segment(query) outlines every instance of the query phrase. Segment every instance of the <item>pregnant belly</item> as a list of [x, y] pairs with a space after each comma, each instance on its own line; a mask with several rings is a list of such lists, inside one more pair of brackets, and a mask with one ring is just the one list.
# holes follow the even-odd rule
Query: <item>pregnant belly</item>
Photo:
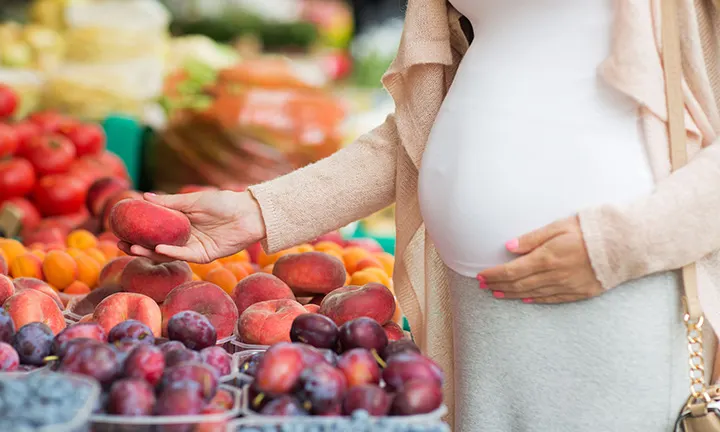
[[652, 191], [653, 180], [634, 113], [599, 119], [584, 118], [582, 125], [551, 113], [545, 118], [536, 114], [518, 122], [491, 118], [488, 114], [493, 109], [470, 111], [463, 105], [464, 114], [458, 113], [451, 94], [437, 117], [422, 163], [419, 187], [421, 210], [429, 234], [445, 263], [463, 276], [474, 276], [480, 270], [506, 262], [513, 257], [503, 247], [507, 241], [559, 219], [573, 215], [584, 208], [609, 203], [624, 203]]

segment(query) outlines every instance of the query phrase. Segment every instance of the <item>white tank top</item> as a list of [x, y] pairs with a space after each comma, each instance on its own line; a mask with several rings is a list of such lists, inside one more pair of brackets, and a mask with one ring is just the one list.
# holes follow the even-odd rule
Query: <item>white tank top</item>
[[441, 257], [450, 268], [463, 275], [473, 277], [482, 269], [505, 262], [512, 258], [504, 246], [507, 241], [590, 206], [624, 202], [652, 192], [654, 181], [639, 127], [636, 103], [608, 86], [598, 78], [597, 67], [610, 52], [613, 0], [451, 0], [452, 4], [473, 23], [475, 38], [460, 66], [453, 84], [436, 118], [422, 162], [419, 187], [421, 211], [429, 233]]

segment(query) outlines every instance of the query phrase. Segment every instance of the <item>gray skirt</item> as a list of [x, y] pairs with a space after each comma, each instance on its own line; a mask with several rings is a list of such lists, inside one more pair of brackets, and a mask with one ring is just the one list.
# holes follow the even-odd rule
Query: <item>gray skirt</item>
[[455, 378], [456, 400], [455, 430], [462, 432], [527, 432], [670, 432], [679, 410], [689, 394], [688, 354], [681, 312], [681, 292], [677, 273], [663, 273], [627, 283], [591, 300], [561, 305], [530, 305], [520, 302], [494, 299], [490, 292], [479, 289], [477, 281], [450, 271], [454, 319]]

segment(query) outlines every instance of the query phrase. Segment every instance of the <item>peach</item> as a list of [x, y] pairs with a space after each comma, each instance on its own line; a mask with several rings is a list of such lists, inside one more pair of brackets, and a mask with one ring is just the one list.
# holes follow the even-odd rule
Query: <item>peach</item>
[[106, 178], [101, 178], [92, 183], [88, 191], [86, 198], [86, 205], [91, 214], [95, 216], [101, 216], [106, 204], [110, 198], [118, 193], [128, 190], [130, 186], [127, 180], [115, 177], [104, 177]]
[[84, 315], [78, 322], [79, 323], [83, 323], [94, 322], [94, 319], [93, 314], [86, 314], [88, 315]]
[[313, 297], [312, 297], [309, 303], [310, 304], [315, 304], [319, 306], [321, 305], [323, 298], [324, 300], [325, 295], [317, 295]]
[[296, 295], [307, 294], [325, 294], [344, 285], [346, 278], [346, 273], [343, 263], [336, 258], [321, 252], [305, 252], [305, 253], [282, 256], [274, 265], [273, 274], [286, 283]]
[[290, 329], [295, 318], [307, 312], [307, 310], [295, 300], [280, 299], [260, 302], [249, 307], [241, 314], [237, 324], [237, 335], [242, 342], [250, 344], [271, 345], [281, 342], [290, 342]]
[[63, 290], [78, 278], [78, 266], [73, 257], [65, 251], [54, 250], [47, 253], [42, 265], [43, 273], [47, 282], [61, 290]]
[[389, 341], [395, 341], [407, 338], [405, 334], [401, 327], [396, 323], [391, 321], [383, 325], [383, 330], [384, 329]]
[[254, 243], [247, 247], [247, 251], [249, 255], [251, 263], [258, 263], [258, 259], [261, 252], [264, 254], [263, 248], [259, 242], [255, 243]]
[[21, 255], [27, 252], [26, 248], [18, 240], [4, 238], [0, 238], [0, 248], [4, 253], [7, 260], [8, 266], [12, 266], [13, 262], [17, 256]]
[[10, 273], [14, 278], [25, 277], [29, 277], [43, 279], [44, 275], [43, 262], [40, 258], [31, 252], [27, 252], [15, 257], [10, 267]]
[[162, 327], [164, 331], [167, 327], [167, 322], [172, 316], [181, 311], [190, 310], [200, 313], [207, 317], [216, 329], [218, 340], [232, 335], [234, 327], [239, 315], [237, 307], [230, 296], [218, 286], [209, 282], [193, 281], [178, 286], [169, 293], [162, 306], [163, 318]]
[[187, 263], [183, 261], [174, 261], [166, 263], [155, 264], [152, 260], [142, 257], [138, 257], [131, 260], [125, 267], [122, 273], [120, 280], [121, 285], [126, 292], [143, 294], [148, 296], [157, 302], [163, 302], [170, 292], [176, 287], [192, 280], [192, 273]]
[[49, 326], [55, 336], [67, 326], [62, 312], [55, 302], [51, 298], [36, 290], [24, 290], [15, 294], [6, 300], [3, 306], [10, 315], [14, 323], [16, 328], [20, 328], [26, 324], [33, 322], [41, 322]]
[[345, 246], [345, 240], [343, 239], [342, 234], [338, 231], [334, 231], [320, 236], [310, 243], [315, 244], [326, 241], [333, 242], [341, 246]]
[[98, 235], [98, 241], [101, 242], [108, 242], [113, 244], [117, 244], [119, 240], [112, 232], [106, 231]]
[[47, 226], [45, 227], [41, 227], [23, 236], [23, 239], [26, 244], [31, 244], [40, 243], [45, 245], [52, 244], [65, 244], [65, 238], [67, 233], [65, 229], [57, 226]]
[[3, 275], [8, 275], [9, 273], [8, 259], [5, 253], [1, 250], [0, 251], [0, 274]]
[[97, 249], [101, 251], [104, 256], [106, 261], [114, 259], [118, 256], [119, 250], [117, 247], [117, 242], [113, 242], [102, 240], [98, 242]]
[[73, 313], [80, 315], [92, 314], [98, 304], [102, 302], [106, 298], [116, 293], [122, 292], [122, 287], [118, 284], [107, 284], [95, 289], [78, 301], [72, 303], [68, 308]]
[[69, 233], [66, 239], [66, 243], [68, 247], [83, 250], [96, 247], [98, 242], [97, 238], [90, 232], [86, 230], [82, 229], [78, 229], [73, 231]]
[[15, 294], [15, 288], [13, 283], [11, 279], [4, 275], [0, 275], [0, 306], [10, 297]]
[[307, 311], [309, 313], [318, 313], [320, 308], [320, 306], [315, 304], [307, 304], [303, 306]]
[[328, 316], [339, 326], [356, 318], [363, 317], [370, 317], [382, 325], [391, 320], [395, 311], [396, 306], [394, 296], [387, 287], [378, 283], [369, 283], [363, 286], [346, 286], [329, 293], [322, 301], [319, 313]]
[[131, 190], [127, 190], [112, 195], [107, 201], [104, 206], [101, 218], [102, 220], [102, 226], [106, 232], [107, 231], [112, 232], [110, 225], [110, 219], [111, 211], [114, 205], [123, 200], [128, 199], [132, 199], [143, 200], [142, 194], [138, 192]]
[[191, 226], [187, 217], [182, 213], [142, 200], [130, 200], [119, 201], [112, 209], [110, 215], [110, 223], [112, 230], [120, 239], [132, 244], [136, 244], [152, 250], [159, 244], [181, 246], [186, 244], [190, 237]]
[[12, 280], [15, 287], [15, 291], [18, 292], [25, 290], [35, 290], [43, 293], [52, 298], [60, 309], [64, 309], [63, 303], [57, 291], [45, 282], [37, 278], [25, 277], [22, 277]]
[[271, 300], [287, 299], [288, 300], [295, 300], [295, 296], [289, 286], [274, 275], [262, 273], [255, 273], [243, 279], [235, 286], [233, 294], [233, 299], [237, 307], [239, 314], [242, 314], [247, 308], [256, 303]]
[[130, 261], [134, 260], [134, 257], [125, 256], [121, 257], [115, 258], [105, 264], [100, 273], [98, 279], [98, 285], [102, 286], [106, 284], [120, 283], [120, 278], [124, 269]]
[[111, 295], [102, 300], [97, 306], [93, 314], [94, 321], [101, 325], [108, 334], [113, 327], [121, 322], [132, 319], [142, 322], [150, 328], [155, 336], [161, 336], [162, 316], [160, 308], [152, 298], [138, 293], [129, 293], [120, 292]]
[[224, 267], [220, 267], [213, 270], [208, 273], [205, 279], [205, 281], [212, 283], [220, 287], [231, 296], [236, 285], [238, 281], [234, 274], [228, 269]]

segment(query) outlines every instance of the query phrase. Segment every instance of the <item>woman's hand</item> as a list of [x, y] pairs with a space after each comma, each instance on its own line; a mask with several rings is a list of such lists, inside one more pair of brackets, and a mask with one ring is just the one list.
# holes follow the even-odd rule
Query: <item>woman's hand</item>
[[572, 217], [549, 225], [507, 243], [507, 250], [520, 256], [509, 263], [485, 270], [477, 275], [481, 288], [491, 290], [496, 299], [521, 299], [526, 303], [561, 303], [579, 301], [600, 295], [605, 291], [596, 277], [588, 256], [578, 218]]
[[191, 236], [187, 244], [183, 246], [159, 245], [152, 251], [141, 246], [120, 242], [119, 247], [128, 254], [148, 257], [157, 261], [181, 260], [200, 263], [206, 263], [222, 257], [231, 255], [264, 238], [265, 229], [259, 205], [249, 192], [214, 191], [185, 194], [171, 195], [146, 194], [145, 199], [156, 204], [185, 213], [191, 224]]

